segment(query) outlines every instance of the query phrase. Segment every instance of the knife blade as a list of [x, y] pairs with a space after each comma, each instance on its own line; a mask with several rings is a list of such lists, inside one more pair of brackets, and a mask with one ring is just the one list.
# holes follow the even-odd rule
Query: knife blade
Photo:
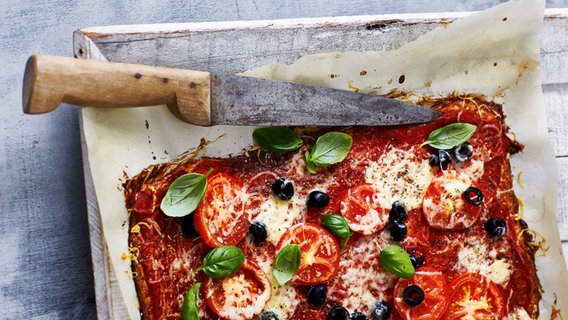
[[432, 121], [439, 116], [439, 112], [424, 107], [393, 99], [348, 91], [294, 83], [234, 75], [214, 74], [208, 72], [182, 69], [39, 55], [33, 55], [28, 60], [24, 74], [23, 101], [24, 112], [30, 114], [44, 113], [55, 109], [62, 103], [93, 107], [136, 107], [166, 104], [174, 115], [183, 121], [199, 126], [224, 125], [251, 125], [255, 126], [296, 125], [321, 125], [328, 126], [351, 125], [397, 125]]

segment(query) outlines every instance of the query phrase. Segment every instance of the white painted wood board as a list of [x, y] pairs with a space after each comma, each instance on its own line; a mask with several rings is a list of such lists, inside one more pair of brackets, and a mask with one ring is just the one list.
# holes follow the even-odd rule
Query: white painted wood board
[[[466, 15], [466, 13], [447, 13], [449, 14], [389, 15], [266, 21], [254, 21], [178, 24], [97, 27], [79, 30], [75, 34], [74, 52], [77, 57], [93, 59], [137, 63], [222, 72], [239, 72], [269, 63], [280, 62], [289, 63], [306, 54], [338, 50], [347, 51], [392, 50], [439, 26]], [[558, 215], [557, 219], [566, 259], [568, 252], [568, 180], [568, 130], [565, 126], [568, 121], [568, 112], [564, 106], [568, 103], [568, 9], [547, 10], [544, 26], [541, 51], [543, 88], [551, 138], [554, 148], [559, 170], [558, 179], [559, 190]], [[84, 154], [89, 218], [98, 314], [101, 319], [125, 319], [124, 307], [116, 297], [120, 294], [109, 266], [105, 243], [102, 237], [96, 199], [90, 177], [88, 158]]]

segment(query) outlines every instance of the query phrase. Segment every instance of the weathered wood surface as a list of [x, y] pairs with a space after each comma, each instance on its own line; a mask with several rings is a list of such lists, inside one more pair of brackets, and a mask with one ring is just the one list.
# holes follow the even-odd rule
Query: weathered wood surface
[[[196, 22], [203, 21], [246, 20], [339, 16], [370, 14], [470, 11], [485, 9], [505, 0], [452, 1], [442, 0], [411, 0], [403, 1], [381, 0], [310, 1], [250, 0], [186, 1], [162, 0], [113, 1], [103, 0], [2, 0], [0, 4], [0, 52], [2, 71], [0, 75], [0, 95], [3, 104], [0, 110], [0, 233], [0, 319], [96, 319], [95, 294], [106, 293], [106, 281], [93, 283], [93, 273], [107, 275], [96, 270], [107, 267], [104, 260], [96, 261], [105, 256], [103, 244], [89, 243], [89, 234], [101, 234], [96, 224], [87, 224], [87, 205], [90, 212], [96, 212], [96, 202], [89, 198], [85, 201], [83, 168], [79, 125], [76, 108], [65, 105], [52, 113], [40, 116], [25, 116], [21, 110], [21, 85], [24, 65], [29, 56], [35, 53], [72, 56], [72, 34], [74, 30], [88, 26], [103, 25]], [[568, 166], [565, 123], [568, 87], [553, 79], [545, 88], [547, 103], [557, 106], [548, 110], [556, 125], [551, 125], [551, 133], [559, 164], [560, 195], [559, 200], [560, 226], [566, 226]], [[550, 29], [548, 59], [544, 64], [554, 66], [547, 69], [559, 77], [566, 76], [567, 72], [559, 72], [567, 65], [565, 25]], [[568, 8], [568, 0], [547, 0], [547, 7]], [[105, 303], [101, 308], [110, 309]]]
[[[111, 61], [138, 63], [223, 72], [243, 71], [255, 66], [276, 62], [290, 62], [303, 55], [317, 52], [341, 50], [346, 47], [353, 51], [394, 49], [403, 44], [396, 39], [412, 40], [442, 24], [462, 16], [462, 13], [436, 15], [410, 15], [395, 19], [381, 16], [375, 20], [364, 17], [353, 19], [333, 18], [331, 23], [321, 24], [321, 19], [303, 20], [299, 27], [310, 29], [299, 39], [289, 21], [281, 22], [287, 27], [277, 33], [273, 30], [283, 28], [277, 22], [269, 21], [246, 22], [247, 28], [241, 28], [238, 24], [231, 27], [224, 23], [199, 25], [167, 25], [110, 27], [92, 28], [81, 30], [75, 34], [75, 55], [84, 58], [105, 59]], [[557, 182], [559, 186], [558, 221], [565, 257], [568, 263], [568, 175], [568, 131], [564, 125], [568, 120], [568, 115], [564, 106], [568, 101], [568, 62], [568, 28], [568, 10], [547, 11], [543, 29], [542, 50], [542, 79], [546, 110], [549, 121], [549, 132], [557, 160], [559, 173]], [[121, 318], [125, 314], [120, 299], [113, 299], [118, 292], [113, 273], [105, 261], [104, 248], [97, 247], [104, 243], [95, 229], [91, 236], [92, 246], [97, 249], [93, 254], [94, 261], [104, 262], [95, 268], [95, 277], [99, 315]], [[89, 198], [89, 220], [92, 228], [100, 224], [92, 187], [89, 183], [89, 174], [86, 168], [87, 194]], [[245, 46], [231, 47], [232, 39], [240, 39], [239, 43], [252, 43], [272, 46], [267, 55], [265, 47]], [[329, 38], [346, 38], [342, 41], [324, 41]], [[307, 41], [315, 38], [321, 41], [315, 44]], [[224, 46], [212, 46], [211, 43], [224, 43]], [[361, 24], [352, 22], [361, 18]], [[100, 282], [106, 282], [105, 289]], [[326, 32], [322, 37], [322, 27]], [[204, 32], [203, 28], [213, 32]], [[380, 41], [373, 37], [381, 37]]]

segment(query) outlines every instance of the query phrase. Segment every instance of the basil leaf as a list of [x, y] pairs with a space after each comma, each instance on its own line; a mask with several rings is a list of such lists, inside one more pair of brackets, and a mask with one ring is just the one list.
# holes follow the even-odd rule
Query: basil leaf
[[213, 278], [220, 278], [233, 275], [237, 272], [244, 261], [245, 256], [242, 250], [235, 246], [227, 245], [218, 247], [207, 253], [201, 265], [196, 271], [202, 271], [207, 275]]
[[346, 220], [343, 216], [335, 214], [331, 214], [324, 217], [322, 221], [322, 225], [332, 233], [342, 238], [343, 240], [340, 245], [342, 251], [344, 250], [350, 237], [354, 234], [350, 231], [348, 224]]
[[311, 158], [310, 152], [308, 151], [306, 151], [305, 156], [307, 169], [309, 173], [315, 174], [317, 173], [315, 165]]
[[182, 307], [182, 320], [199, 320], [198, 308], [199, 294], [199, 290], [202, 284], [202, 283], [198, 282], [193, 285], [189, 290], [185, 296]]
[[390, 245], [384, 249], [380, 253], [380, 262], [382, 266], [386, 271], [390, 273], [398, 276], [402, 278], [409, 278], [414, 274], [415, 270], [408, 254], [404, 249], [399, 246], [395, 245]]
[[265, 127], [263, 128], [258, 128], [254, 130], [252, 135], [254, 143], [266, 151], [281, 154], [298, 149], [303, 143], [302, 139], [288, 127]]
[[294, 244], [290, 244], [283, 248], [278, 254], [275, 260], [273, 273], [276, 279], [280, 285], [286, 284], [294, 275], [299, 268], [301, 255], [300, 249], [298, 245]]
[[475, 131], [477, 127], [474, 125], [467, 123], [453, 123], [432, 131], [425, 142], [419, 146], [429, 145], [437, 149], [446, 150], [451, 149], [465, 142], [472, 136]]
[[182, 217], [188, 215], [196, 209], [203, 198], [205, 194], [207, 185], [207, 178], [212, 170], [211, 168], [207, 174], [190, 173], [181, 176], [174, 180], [168, 189], [160, 205], [161, 210], [168, 216], [173, 217]]
[[328, 229], [332, 233], [344, 239], [348, 239], [352, 234], [349, 228], [348, 224], [346, 220], [343, 216], [335, 214], [331, 214], [324, 217], [322, 221], [322, 225]]
[[[318, 138], [306, 159], [308, 167], [308, 171], [315, 174], [315, 170], [314, 166], [325, 167], [339, 162], [345, 159], [352, 146], [352, 137], [347, 134], [339, 132], [328, 132]], [[313, 169], [313, 172], [309, 169]]]

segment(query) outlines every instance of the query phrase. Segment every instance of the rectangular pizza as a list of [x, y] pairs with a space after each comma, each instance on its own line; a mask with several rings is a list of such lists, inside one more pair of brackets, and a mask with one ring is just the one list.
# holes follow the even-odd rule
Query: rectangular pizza
[[206, 157], [201, 155], [201, 148], [216, 142], [203, 140], [201, 146], [175, 161], [151, 166], [123, 184], [129, 216], [129, 255], [143, 319], [529, 319], [538, 319], [541, 289], [533, 257], [538, 246], [522, 217], [523, 213], [513, 189], [510, 156], [522, 150], [522, 145], [512, 139], [501, 106], [482, 98], [457, 95], [426, 102], [433, 108], [442, 112], [442, 116], [431, 123], [385, 127], [272, 127], [255, 129], [252, 137], [255, 144], [230, 157]]

